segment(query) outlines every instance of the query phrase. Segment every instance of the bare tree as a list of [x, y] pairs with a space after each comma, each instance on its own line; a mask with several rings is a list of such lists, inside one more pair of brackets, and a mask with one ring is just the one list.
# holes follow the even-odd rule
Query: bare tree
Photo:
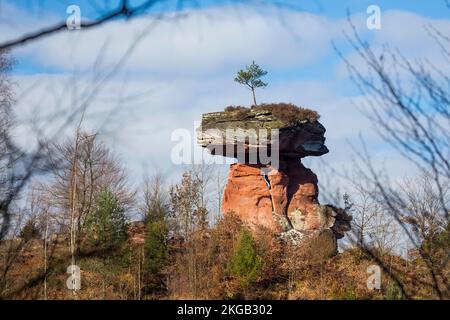
[[223, 194], [225, 187], [227, 179], [227, 177], [220, 168], [219, 168], [215, 170], [215, 174], [214, 178], [215, 182], [215, 189], [216, 197], [215, 201], [216, 206], [216, 210], [212, 210], [213, 214], [215, 211], [216, 213], [212, 218], [212, 223], [216, 224], [223, 216], [221, 210], [221, 209]]
[[14, 151], [16, 151], [12, 144], [11, 132], [13, 124], [13, 118], [11, 108], [13, 101], [13, 94], [8, 74], [12, 65], [12, 61], [8, 54], [4, 51], [0, 51], [0, 240], [2, 240], [6, 235], [10, 217], [6, 214], [10, 204], [12, 183], [11, 179], [13, 175], [14, 167], [17, 160], [17, 156]]
[[48, 298], [48, 285], [47, 281], [49, 269], [49, 262], [52, 258], [56, 242], [50, 241], [56, 230], [55, 226], [50, 218], [52, 201], [49, 198], [43, 184], [36, 182], [30, 187], [30, 195], [29, 206], [30, 208], [29, 219], [34, 222], [40, 233], [40, 238], [43, 238], [43, 264], [42, 268], [43, 280], [43, 297], [46, 301]]
[[175, 232], [184, 239], [188, 239], [194, 232], [203, 229], [207, 223], [207, 209], [203, 206], [204, 202], [202, 194], [202, 189], [203, 181], [199, 180], [198, 175], [195, 175], [191, 170], [183, 173], [182, 179], [180, 184], [171, 187], [170, 192], [171, 212], [171, 216], [175, 222]]
[[142, 197], [139, 212], [141, 214], [142, 220], [146, 221], [149, 217], [152, 212], [157, 212], [157, 214], [164, 211], [165, 212], [169, 205], [169, 201], [168, 194], [164, 180], [164, 177], [160, 174], [156, 173], [155, 175], [149, 176], [144, 177], [142, 192]]
[[191, 170], [183, 173], [181, 181], [179, 185], [172, 186], [170, 190], [171, 218], [173, 222], [174, 234], [182, 239], [186, 252], [188, 281], [191, 295], [196, 298], [199, 290], [199, 271], [202, 267], [197, 260], [198, 252], [202, 250], [203, 241], [202, 232], [208, 227], [208, 219], [207, 221], [208, 212], [205, 206], [204, 191], [205, 181], [201, 173]]
[[52, 227], [49, 220], [45, 220], [48, 218], [49, 201], [45, 197], [39, 184], [34, 184], [30, 189], [27, 199], [23, 207], [15, 206], [12, 216], [13, 223], [10, 227], [8, 238], [3, 240], [0, 244], [0, 250], [1, 254], [0, 267], [1, 272], [0, 279], [0, 297], [10, 297], [12, 292], [17, 289], [15, 282], [14, 276], [10, 275], [21, 262], [22, 253], [30, 249], [35, 249], [43, 237], [43, 255], [44, 259], [42, 267], [38, 266], [37, 273], [43, 276], [44, 292], [45, 300], [47, 296], [47, 284], [46, 280], [48, 269], [48, 262], [52, 257], [54, 246], [48, 241], [52, 232]]
[[418, 176], [413, 178], [405, 178], [400, 187], [404, 194], [405, 202], [407, 206], [407, 211], [412, 214], [402, 218], [404, 221], [410, 224], [418, 235], [420, 241], [423, 242], [426, 238], [435, 236], [440, 232], [444, 231], [448, 222], [445, 217], [441, 213], [442, 208], [441, 199], [441, 192], [446, 206], [448, 206], [450, 199], [450, 181], [441, 185], [442, 189], [438, 191], [431, 175], [423, 173]]
[[69, 140], [62, 144], [54, 144], [51, 155], [52, 168], [52, 181], [48, 188], [48, 192], [54, 200], [54, 205], [57, 210], [54, 217], [64, 231], [70, 231], [71, 237], [76, 255], [80, 253], [82, 237], [85, 221], [95, 208], [95, 202], [102, 190], [108, 189], [113, 192], [120, 202], [126, 205], [132, 205], [134, 193], [129, 191], [126, 174], [119, 161], [99, 139], [97, 135], [77, 132], [75, 140]]
[[[373, 122], [381, 137], [401, 154], [410, 163], [414, 165], [419, 173], [426, 176], [426, 183], [420, 185], [427, 188], [426, 197], [417, 198], [417, 185], [413, 186], [415, 191], [410, 190], [411, 184], [406, 188], [393, 183], [382, 169], [377, 169], [364, 143], [356, 153], [357, 159], [355, 167], [359, 181], [353, 180], [359, 187], [364, 180], [363, 190], [383, 211], [389, 214], [398, 226], [403, 238], [410, 242], [417, 251], [427, 267], [429, 281], [424, 281], [419, 274], [415, 280], [426, 286], [430, 286], [440, 299], [448, 298], [450, 289], [446, 271], [434, 262], [430, 254], [424, 247], [424, 236], [430, 229], [437, 230], [435, 226], [438, 221], [440, 232], [445, 232], [449, 223], [448, 195], [447, 191], [450, 175], [450, 94], [448, 90], [450, 83], [450, 77], [426, 58], [412, 62], [405, 57], [401, 52], [384, 47], [381, 52], [371, 47], [369, 43], [361, 38], [350, 19], [348, 20], [353, 32], [345, 35], [360, 59], [364, 62], [368, 69], [357, 67], [336, 49], [346, 64], [352, 79], [356, 84], [365, 98], [364, 114]], [[441, 52], [447, 62], [450, 56], [450, 38], [432, 26], [426, 26], [427, 31], [441, 49]], [[382, 260], [378, 259], [383, 269], [390, 275], [401, 288], [407, 297], [411, 297], [413, 292], [406, 292], [404, 284], [395, 270], [390, 270]], [[373, 251], [365, 245], [365, 250], [374, 256]], [[399, 78], [407, 77], [407, 82]]]
[[352, 217], [352, 229], [357, 238], [356, 242], [358, 247], [363, 247], [366, 242], [367, 234], [372, 231], [375, 218], [377, 213], [379, 209], [376, 203], [371, 199], [369, 195], [362, 192], [358, 194], [352, 196], [358, 199], [351, 205]]

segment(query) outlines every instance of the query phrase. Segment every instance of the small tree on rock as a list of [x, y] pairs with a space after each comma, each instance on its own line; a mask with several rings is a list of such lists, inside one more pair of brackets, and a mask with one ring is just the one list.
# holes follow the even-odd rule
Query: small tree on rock
[[268, 72], [260, 68], [260, 66], [253, 61], [251, 65], [247, 66], [245, 70], [240, 70], [234, 80], [239, 83], [245, 85], [252, 91], [253, 97], [254, 105], [257, 105], [255, 91], [256, 88], [261, 87], [266, 87], [267, 83], [263, 82], [260, 78], [266, 75]]

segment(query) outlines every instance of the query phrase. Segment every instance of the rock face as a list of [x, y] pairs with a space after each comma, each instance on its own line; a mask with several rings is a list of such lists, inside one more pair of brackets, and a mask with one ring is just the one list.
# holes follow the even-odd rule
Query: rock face
[[[237, 146], [241, 144], [247, 154], [252, 151], [256, 152], [261, 149], [267, 149], [269, 155], [272, 146], [270, 143], [274, 130], [278, 130], [278, 147], [280, 157], [294, 157], [319, 156], [328, 153], [324, 138], [325, 128], [317, 121], [310, 122], [308, 119], [299, 118], [294, 121], [287, 116], [281, 117], [277, 117], [272, 110], [274, 106], [284, 108], [296, 108], [300, 110], [308, 110], [306, 109], [300, 109], [292, 105], [281, 104], [277, 105], [261, 106], [244, 111], [241, 109], [225, 112], [217, 112], [204, 114], [202, 117], [202, 125], [197, 134], [197, 143], [206, 148], [213, 154], [218, 154], [230, 157], [237, 157]], [[301, 117], [302, 113], [293, 116]], [[228, 148], [234, 152], [226, 152]]]
[[[279, 160], [276, 167], [258, 162], [249, 164], [248, 158], [241, 162], [231, 165], [222, 201], [222, 210], [224, 214], [234, 213], [252, 228], [262, 226], [279, 233], [281, 237], [300, 242], [304, 239], [319, 236], [329, 240], [336, 252], [336, 239], [343, 237], [345, 232], [349, 230], [351, 218], [344, 210], [328, 205], [320, 205], [318, 201], [318, 177], [301, 163], [301, 158], [307, 156], [318, 156], [329, 152], [324, 143], [325, 128], [315, 119], [290, 119], [285, 117], [281, 121], [268, 106], [257, 110], [243, 111], [241, 109], [232, 111], [211, 113], [203, 115], [202, 128], [198, 132], [198, 142], [214, 154], [241, 143], [245, 146], [245, 153], [256, 152], [262, 148], [271, 149], [271, 145], [267, 146], [267, 140], [262, 139], [252, 142], [245, 135], [245, 130], [262, 128], [279, 129]], [[236, 152], [231, 152], [223, 155], [236, 158]], [[234, 129], [234, 135], [226, 134], [226, 129]]]

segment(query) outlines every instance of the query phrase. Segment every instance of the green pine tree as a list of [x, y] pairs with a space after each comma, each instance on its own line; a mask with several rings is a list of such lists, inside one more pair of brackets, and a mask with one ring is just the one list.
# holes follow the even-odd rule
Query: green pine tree
[[253, 61], [251, 65], [247, 66], [245, 70], [239, 70], [237, 75], [234, 80], [239, 83], [245, 85], [252, 91], [254, 104], [256, 107], [257, 103], [256, 100], [255, 89], [259, 87], [266, 87], [268, 84], [262, 81], [260, 78], [266, 75], [268, 72], [260, 68], [260, 66]]
[[162, 273], [163, 269], [167, 265], [168, 253], [167, 239], [168, 235], [168, 227], [166, 219], [168, 214], [168, 206], [157, 190], [149, 197], [145, 214], [146, 226], [146, 234], [144, 246], [144, 256], [143, 267], [144, 279], [146, 287], [146, 291], [153, 293], [163, 288], [164, 280]]
[[241, 231], [238, 236], [235, 248], [235, 251], [231, 259], [229, 269], [232, 275], [238, 278], [243, 286], [247, 286], [256, 280], [261, 270], [261, 257], [258, 255], [255, 241], [250, 231], [244, 228]]
[[119, 247], [128, 239], [128, 226], [124, 208], [117, 197], [109, 190], [105, 189], [100, 194], [96, 203], [96, 210], [89, 215], [86, 222], [86, 226], [87, 236], [89, 244], [99, 250], [104, 251], [111, 250]]
[[145, 257], [143, 266], [145, 281], [147, 289], [152, 292], [161, 288], [163, 284], [163, 280], [162, 271], [166, 264], [168, 256], [167, 237], [168, 230], [166, 222], [163, 220], [156, 221], [148, 220], [146, 228], [146, 237], [144, 247], [144, 253]]
[[28, 241], [32, 239], [36, 239], [41, 237], [41, 235], [40, 231], [33, 220], [31, 219], [29, 219], [20, 232], [20, 236], [23, 240]]

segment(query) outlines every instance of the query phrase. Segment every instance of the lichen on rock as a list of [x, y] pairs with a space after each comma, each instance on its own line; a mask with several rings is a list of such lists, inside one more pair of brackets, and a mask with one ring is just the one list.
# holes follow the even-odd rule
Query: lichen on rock
[[[326, 130], [318, 120], [319, 116], [316, 112], [289, 104], [271, 104], [249, 108], [227, 109], [228, 111], [208, 113], [203, 114], [201, 124], [197, 132], [197, 140], [199, 145], [208, 149], [211, 153], [231, 157], [236, 157], [236, 152], [226, 152], [234, 149], [242, 143], [247, 153], [254, 151], [255, 152], [262, 148], [267, 148], [269, 153], [272, 147], [270, 141], [273, 137], [274, 132], [276, 132], [280, 156], [300, 157], [311, 156], [319, 156], [329, 152], [325, 144], [324, 134]], [[283, 107], [290, 111], [282, 112]]]

